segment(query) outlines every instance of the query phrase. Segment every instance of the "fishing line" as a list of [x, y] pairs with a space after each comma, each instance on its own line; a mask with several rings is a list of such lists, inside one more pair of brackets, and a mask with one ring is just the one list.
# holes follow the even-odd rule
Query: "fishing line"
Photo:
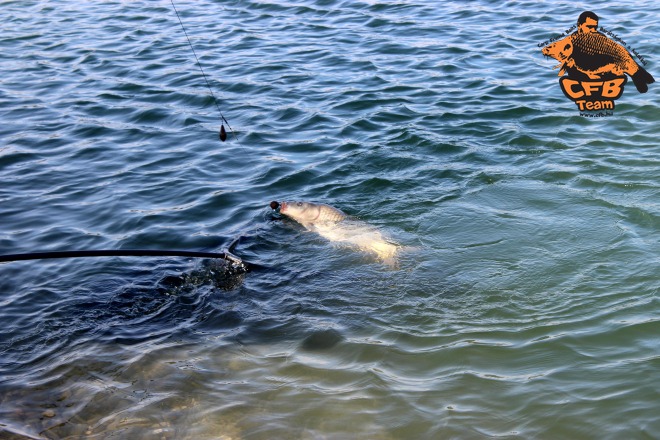
[[[171, 3], [179, 21], [186, 37], [190, 47], [194, 55], [197, 62], [199, 68], [210, 92], [214, 102], [220, 114], [221, 118], [227, 125], [238, 143], [238, 139], [234, 131], [222, 113], [216, 97], [215, 96], [205, 73], [203, 70], [202, 65], [195, 51], [190, 39], [184, 26], [180, 16], [176, 8], [173, 0], [171, 0]], [[224, 126], [221, 122], [221, 126], [219, 136], [220, 140], [224, 142], [226, 140], [227, 136]]]

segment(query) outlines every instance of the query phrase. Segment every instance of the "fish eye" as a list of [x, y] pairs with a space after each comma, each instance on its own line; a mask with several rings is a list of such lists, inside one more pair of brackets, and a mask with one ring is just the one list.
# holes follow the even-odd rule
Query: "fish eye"
[[564, 50], [567, 50], [571, 48], [571, 45], [570, 44], [566, 44], [566, 47], [565, 45]]
[[302, 206], [302, 202], [297, 202], [297, 206], [300, 206], [298, 207]]

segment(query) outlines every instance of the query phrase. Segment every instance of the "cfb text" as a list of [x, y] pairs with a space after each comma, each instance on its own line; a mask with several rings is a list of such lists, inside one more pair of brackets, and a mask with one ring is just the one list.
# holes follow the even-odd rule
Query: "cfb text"
[[610, 100], [618, 99], [622, 94], [627, 77], [619, 77], [611, 80], [601, 81], [580, 81], [572, 79], [563, 76], [560, 80], [561, 89], [567, 97], [574, 101], [578, 100], [582, 98], [593, 100], [604, 98]]

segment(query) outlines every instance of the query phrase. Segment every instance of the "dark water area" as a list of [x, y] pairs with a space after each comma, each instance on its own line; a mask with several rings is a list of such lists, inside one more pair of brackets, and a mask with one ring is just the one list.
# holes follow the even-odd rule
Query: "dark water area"
[[[0, 439], [359, 439], [647, 439], [660, 437], [660, 301], [660, 123], [658, 83], [640, 95], [630, 80], [611, 117], [586, 117], [561, 93], [554, 60], [542, 56], [540, 45], [571, 27], [584, 9], [598, 13], [602, 25], [625, 41], [646, 61], [645, 68], [658, 79], [659, 7], [655, 2], [563, 2], [300, 1], [179, 1], [174, 2], [221, 110], [229, 123], [227, 142], [218, 141], [221, 118], [170, 1], [88, 2], [4, 1], [0, 11], [0, 254], [93, 249], [170, 249], [221, 252], [238, 238], [234, 253], [255, 266], [243, 273], [224, 260], [172, 257], [122, 257], [0, 262]], [[330, 204], [400, 245], [395, 264], [387, 264], [377, 255], [330, 240], [269, 209], [273, 200], [305, 200]]]

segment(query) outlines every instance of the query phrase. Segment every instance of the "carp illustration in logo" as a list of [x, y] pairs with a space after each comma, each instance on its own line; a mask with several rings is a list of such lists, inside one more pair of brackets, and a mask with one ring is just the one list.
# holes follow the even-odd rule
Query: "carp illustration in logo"
[[630, 76], [638, 91], [645, 94], [648, 90], [648, 85], [656, 80], [641, 66], [633, 58], [625, 47], [598, 31], [598, 16], [592, 12], [587, 11], [582, 13], [578, 19], [576, 31], [564, 38], [547, 45], [542, 49], [543, 55], [553, 57], [561, 63], [554, 68], [560, 68], [559, 72], [561, 89], [568, 98], [575, 102], [580, 111], [614, 110], [614, 100], [621, 96], [627, 80], [626, 75]]

